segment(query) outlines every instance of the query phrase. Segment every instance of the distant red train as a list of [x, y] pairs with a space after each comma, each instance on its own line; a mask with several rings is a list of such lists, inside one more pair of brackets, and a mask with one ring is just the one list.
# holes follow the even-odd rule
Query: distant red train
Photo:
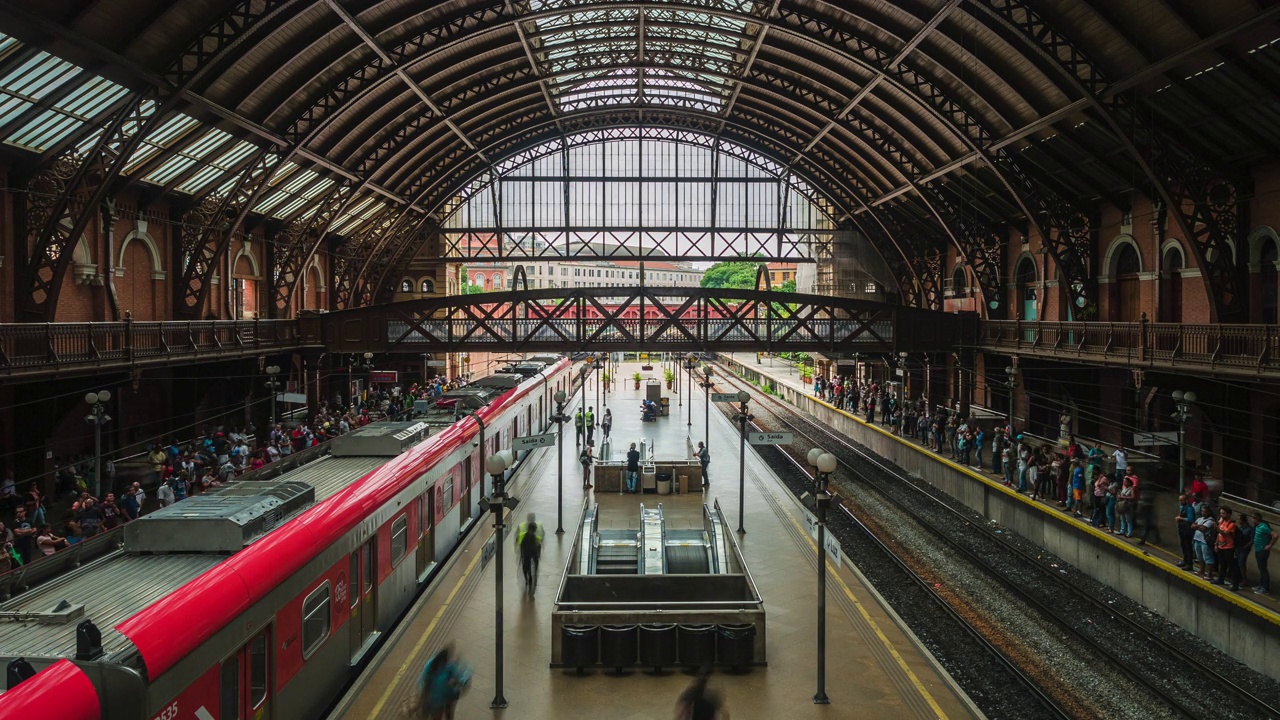
[[10, 690], [0, 695], [0, 718], [41, 718], [56, 720], [313, 720], [329, 706], [396, 620], [432, 578], [462, 535], [481, 518], [485, 457], [511, 445], [512, 438], [537, 432], [551, 421], [556, 390], [570, 391], [570, 361], [557, 357], [532, 358], [510, 372], [487, 377], [452, 393], [416, 423], [377, 423], [336, 441], [331, 455], [269, 481], [236, 483], [215, 494], [196, 496], [128, 525], [123, 549], [0, 604], [0, 658], [8, 662]]

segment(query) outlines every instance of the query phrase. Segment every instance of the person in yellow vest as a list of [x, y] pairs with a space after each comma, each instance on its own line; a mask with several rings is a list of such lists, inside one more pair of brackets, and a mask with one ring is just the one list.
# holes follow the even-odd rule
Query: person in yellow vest
[[584, 435], [584, 417], [583, 412], [580, 408], [576, 413], [574, 419], [576, 444], [580, 445]]

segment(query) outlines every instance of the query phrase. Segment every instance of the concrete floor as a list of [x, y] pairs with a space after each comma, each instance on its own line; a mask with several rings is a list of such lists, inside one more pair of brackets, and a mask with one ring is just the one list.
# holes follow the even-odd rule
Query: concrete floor
[[[565, 446], [564, 536], [556, 536], [556, 463], [553, 449], [538, 451], [522, 469], [515, 493], [522, 501], [517, 518], [532, 510], [547, 527], [537, 590], [531, 599], [521, 591], [513, 536], [507, 539], [504, 555], [505, 691], [507, 710], [493, 710], [495, 640], [494, 563], [482, 564], [480, 550], [493, 531], [480, 527], [373, 664], [336, 718], [399, 718], [425, 660], [446, 642], [452, 642], [474, 671], [473, 684], [458, 706], [457, 718], [507, 717], [534, 720], [671, 718], [676, 698], [691, 678], [682, 673], [633, 672], [621, 677], [598, 671], [582, 675], [550, 668], [550, 613], [585, 498], [577, 475], [569, 475], [578, 451]], [[767, 606], [768, 666], [740, 674], [716, 674], [711, 685], [724, 694], [733, 720], [793, 718], [961, 718], [979, 715], [930, 657], [907, 636], [847, 562], [829, 575], [827, 611], [828, 649], [827, 691], [831, 705], [814, 705], [816, 633], [816, 546], [803, 530], [801, 509], [749, 447], [746, 457], [745, 535], [739, 536], [744, 555]], [[656, 442], [659, 458], [683, 458], [690, 429], [694, 442], [705, 439], [705, 405], [701, 388], [694, 397], [690, 427], [688, 397], [672, 397], [672, 416], [642, 425], [638, 408], [640, 395], [629, 380], [609, 394], [615, 447], [644, 437]], [[719, 413], [710, 416], [711, 484], [705, 501], [719, 501], [727, 517], [738, 519], [738, 454], [736, 429]], [[606, 494], [599, 499], [611, 512], [636, 513], [640, 503], [668, 502], [678, 517], [678, 507], [700, 507], [701, 495], [685, 498]], [[626, 379], [640, 367], [627, 364], [617, 374]], [[587, 404], [601, 408], [590, 385]], [[661, 378], [661, 365], [648, 374]]]

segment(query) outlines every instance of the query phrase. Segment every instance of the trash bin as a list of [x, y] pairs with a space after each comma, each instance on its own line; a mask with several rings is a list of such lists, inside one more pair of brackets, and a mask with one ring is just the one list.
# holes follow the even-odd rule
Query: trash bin
[[657, 491], [659, 495], [669, 495], [672, 491], [672, 473], [656, 473], [656, 481]]
[[638, 649], [638, 630], [637, 625], [605, 625], [600, 627], [600, 661], [603, 666], [613, 668], [619, 672], [624, 668], [634, 666], [636, 662]]
[[581, 673], [585, 667], [597, 665], [599, 656], [599, 626], [571, 625], [564, 625], [561, 632], [561, 664], [566, 667], [576, 667]]
[[638, 629], [639, 633], [638, 654], [639, 665], [659, 670], [664, 667], [670, 667], [675, 665], [677, 660], [677, 626], [673, 624], [641, 624]]
[[739, 625], [718, 625], [716, 637], [717, 655], [721, 665], [728, 665], [735, 669], [754, 664], [754, 642], [756, 634], [756, 628], [754, 624], [741, 624]]
[[714, 664], [716, 647], [716, 626], [707, 624], [696, 624], [692, 625], [680, 625], [678, 630], [679, 642], [678, 650], [680, 663], [684, 665], [698, 667]]

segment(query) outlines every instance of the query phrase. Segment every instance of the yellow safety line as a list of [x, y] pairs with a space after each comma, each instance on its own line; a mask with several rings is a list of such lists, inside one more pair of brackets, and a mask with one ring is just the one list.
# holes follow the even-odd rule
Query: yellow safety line
[[[906, 674], [912, 684], [936, 714], [938, 718], [945, 720], [949, 718], [918, 677], [912, 670], [897, 650], [893, 643], [884, 633], [840, 576], [838, 572], [832, 571], [831, 576], [841, 588], [859, 612], [863, 619], [876, 635], [895, 660], [898, 665]], [[804, 529], [800, 525], [791, 512], [785, 514], [809, 545], [812, 550], [817, 551], [817, 545]]]
[[381, 711], [393, 692], [403, 680], [407, 670], [421, 651], [434, 631], [445, 612], [449, 607], [465, 581], [483, 555], [483, 551], [478, 551], [464, 572], [446, 598], [444, 603], [433, 618], [405, 661], [397, 670], [392, 680], [373, 708], [369, 717], [379, 717]]
[[[938, 454], [863, 420], [816, 397], [807, 395], [807, 391], [788, 385], [790, 389], [800, 392], [802, 396], [854, 421], [866, 428], [872, 430], [896, 441], [918, 453], [958, 471], [1034, 508], [1044, 515], [1093, 535], [1164, 572], [1196, 586], [1274, 624], [1280, 624], [1280, 615], [1262, 605], [1247, 600], [1202, 579], [1186, 574], [1166, 561], [1158, 559], [1140, 551], [1134, 547], [1094, 528], [1074, 522], [1071, 518], [1038, 503], [1013, 490], [991, 480]], [[777, 381], [782, 381], [761, 371], [754, 371]], [[740, 367], [747, 368], [735, 360]]]

